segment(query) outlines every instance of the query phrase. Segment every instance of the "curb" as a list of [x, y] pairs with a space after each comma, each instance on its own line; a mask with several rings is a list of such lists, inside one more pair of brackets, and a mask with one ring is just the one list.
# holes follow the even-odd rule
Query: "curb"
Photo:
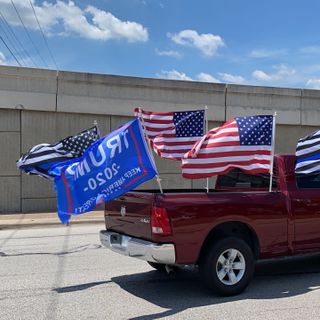
[[57, 216], [52, 213], [24, 213], [4, 215], [0, 215], [0, 230], [16, 229], [27, 228], [46, 227], [71, 226], [81, 224], [104, 224], [104, 215], [103, 211], [97, 211], [89, 215], [77, 215], [73, 217], [67, 225], [62, 224]]
[[72, 221], [68, 224], [64, 225], [60, 221], [56, 221], [36, 222], [35, 221], [28, 223], [29, 222], [16, 224], [15, 223], [7, 224], [1, 224], [0, 222], [0, 230], [20, 229], [25, 228], [49, 227], [60, 227], [58, 226], [64, 227], [68, 227], [81, 224], [104, 224], [104, 220], [94, 220], [90, 219], [92, 220], [80, 220]]

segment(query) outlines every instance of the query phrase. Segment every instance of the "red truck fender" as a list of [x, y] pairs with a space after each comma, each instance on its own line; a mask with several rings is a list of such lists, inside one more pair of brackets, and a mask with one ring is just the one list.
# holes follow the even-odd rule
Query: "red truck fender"
[[199, 262], [201, 258], [207, 250], [210, 245], [215, 241], [222, 238], [227, 237], [237, 237], [245, 241], [249, 245], [252, 250], [255, 259], [259, 259], [260, 249], [260, 245], [259, 240], [255, 231], [251, 225], [247, 222], [243, 222], [242, 219], [232, 219], [230, 222], [230, 219], [226, 219], [226, 221], [222, 222], [221, 221], [213, 227], [208, 231], [206, 236], [203, 241], [201, 248], [199, 252], [198, 260]]

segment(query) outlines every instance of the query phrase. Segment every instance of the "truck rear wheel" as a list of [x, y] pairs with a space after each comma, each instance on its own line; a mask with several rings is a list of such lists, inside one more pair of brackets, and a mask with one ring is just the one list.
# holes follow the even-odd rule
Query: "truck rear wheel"
[[228, 238], [220, 239], [209, 248], [200, 261], [199, 266], [200, 275], [204, 283], [207, 287], [220, 295], [227, 296], [235, 295], [241, 293], [248, 285], [254, 273], [254, 259], [252, 251], [248, 244], [241, 239], [237, 238], [229, 237]]

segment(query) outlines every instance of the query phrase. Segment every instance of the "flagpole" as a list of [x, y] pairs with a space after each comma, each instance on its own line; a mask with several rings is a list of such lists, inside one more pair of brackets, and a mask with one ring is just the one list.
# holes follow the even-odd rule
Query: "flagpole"
[[270, 177], [269, 192], [273, 191], [272, 190], [272, 187], [273, 171], [274, 158], [275, 150], [275, 144], [276, 126], [276, 118], [277, 112], [274, 112], [273, 118], [272, 135], [272, 147], [271, 152], [270, 169]]
[[97, 120], [96, 119], [93, 121], [93, 125], [97, 128], [97, 132], [99, 136], [100, 139], [101, 137], [101, 136], [98, 124]]
[[[142, 116], [142, 109], [143, 108], [139, 107], [139, 118], [141, 119], [141, 123], [144, 130], [144, 134], [147, 140], [149, 148], [150, 153], [153, 159], [155, 165], [156, 167], [155, 160], [152, 149], [150, 140], [147, 134], [146, 133], [146, 129], [144, 120]], [[159, 186], [159, 188], [162, 195], [163, 193], [163, 191], [161, 183], [161, 179], [159, 175], [156, 175], [156, 179]], [[157, 171], [158, 173], [158, 170]]]
[[[205, 105], [205, 128], [206, 132], [205, 134], [209, 133], [208, 132], [208, 117], [207, 113], [208, 111], [208, 107], [209, 106]], [[209, 193], [209, 178], [206, 178], [206, 192]]]

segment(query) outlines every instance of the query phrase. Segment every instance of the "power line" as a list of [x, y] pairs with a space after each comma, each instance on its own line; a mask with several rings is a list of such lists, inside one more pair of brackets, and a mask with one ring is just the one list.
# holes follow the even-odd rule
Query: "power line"
[[31, 0], [29, 0], [31, 6], [33, 10], [34, 15], [37, 22], [38, 26], [40, 30], [45, 44], [51, 57], [52, 61], [53, 61], [57, 71], [58, 69], [58, 67], [53, 55], [51, 51], [46, 38], [43, 31], [37, 16], [36, 12], [32, 3]]
[[10, 42], [10, 44], [11, 46], [15, 52], [16, 56], [23, 60], [23, 58], [18, 51], [15, 45], [8, 35], [8, 34], [4, 28], [3, 28], [1, 24], [0, 25], [0, 29], [5, 36], [6, 37], [9, 43], [8, 42], [8, 47]]
[[33, 60], [31, 56], [28, 52], [27, 50], [16, 35], [14, 31], [11, 27], [10, 25], [0, 10], [0, 15], [3, 21], [4, 21], [7, 28], [13, 36], [16, 41], [22, 50], [21, 50], [26, 58], [30, 60], [35, 67], [38, 67], [34, 60]]
[[40, 54], [40, 53], [34, 42], [31, 37], [25, 25], [24, 24], [22, 19], [13, 1], [14, 0], [11, 0], [11, 2], [17, 15], [18, 15], [20, 21], [23, 26], [26, 33], [28, 37], [35, 49], [38, 55], [44, 64], [44, 65], [48, 67], [47, 63], [44, 60]]
[[22, 66], [14, 54], [6, 43], [4, 39], [3, 39], [1, 35], [0, 34], [0, 38], [1, 40], [4, 44], [8, 50], [14, 58], [20, 67], [22, 67]]

